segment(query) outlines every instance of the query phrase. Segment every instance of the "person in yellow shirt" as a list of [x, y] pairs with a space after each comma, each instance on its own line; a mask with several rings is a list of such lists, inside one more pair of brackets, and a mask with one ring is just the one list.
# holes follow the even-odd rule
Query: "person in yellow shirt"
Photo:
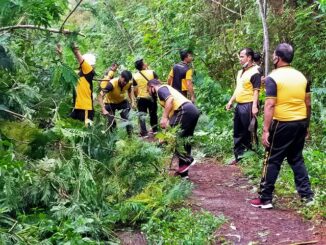
[[[180, 126], [180, 138], [186, 138], [192, 137], [200, 115], [199, 111], [194, 104], [175, 89], [168, 85], [161, 85], [160, 81], [156, 79], [148, 81], [148, 90], [151, 96], [157, 96], [160, 105], [164, 108], [162, 118], [160, 122], [161, 129], [167, 128], [169, 124], [172, 127]], [[195, 159], [191, 155], [191, 142], [186, 139], [184, 145], [184, 154], [176, 150], [176, 154], [179, 160], [179, 168], [175, 174], [184, 178], [188, 178], [188, 171], [190, 167], [196, 163]]]
[[138, 71], [133, 77], [134, 94], [137, 99], [137, 106], [139, 114], [140, 134], [143, 137], [148, 137], [148, 132], [146, 126], [146, 122], [145, 118], [148, 111], [150, 119], [150, 124], [152, 128], [152, 132], [155, 134], [157, 131], [158, 127], [157, 104], [157, 100], [155, 96], [154, 98], [147, 92], [147, 84], [149, 80], [156, 79], [158, 78], [157, 74], [152, 70], [148, 70], [148, 65], [144, 63], [143, 59], [140, 59], [135, 62], [135, 67]]
[[167, 83], [186, 97], [190, 96], [190, 99], [194, 104], [195, 100], [195, 96], [193, 86], [192, 75], [193, 77], [193, 70], [191, 67], [191, 63], [193, 59], [192, 54], [193, 53], [187, 50], [182, 50], [180, 53], [181, 62], [177, 64], [174, 65], [169, 74]]
[[[257, 131], [257, 122], [255, 119], [258, 114], [258, 103], [261, 80], [261, 75], [257, 65], [253, 64], [254, 52], [251, 48], [244, 48], [239, 52], [240, 60], [240, 64], [242, 65], [242, 69], [238, 71], [236, 88], [231, 98], [225, 107], [228, 111], [232, 109], [233, 102], [237, 102], [237, 106], [235, 107], [233, 125], [234, 153], [235, 159], [229, 164], [237, 164], [241, 159], [245, 151], [252, 148], [252, 141], [258, 142]], [[251, 126], [252, 119], [255, 125]], [[249, 125], [251, 129], [249, 131]]]
[[[100, 105], [102, 109], [102, 114], [108, 117], [108, 124], [112, 129], [116, 127], [115, 113], [117, 110], [121, 111], [120, 114], [122, 120], [126, 122], [129, 120], [130, 104], [128, 100], [128, 95], [131, 102], [132, 100], [131, 92], [132, 80], [132, 75], [130, 71], [125, 70], [121, 73], [119, 77], [111, 79], [110, 81], [102, 82], [101, 85], [101, 90], [98, 99]], [[130, 121], [126, 126], [127, 132], [130, 136], [132, 132], [132, 126]]]
[[71, 118], [86, 122], [85, 124], [91, 123], [93, 119], [94, 115], [93, 100], [92, 96], [93, 90], [93, 79], [95, 75], [94, 67], [96, 60], [95, 56], [93, 54], [89, 54], [81, 55], [78, 47], [74, 42], [72, 45], [72, 50], [76, 58], [80, 65], [79, 78], [76, 86], [74, 92], [73, 101], [74, 105], [74, 109], [70, 115]]
[[112, 63], [111, 67], [107, 69], [104, 75], [104, 79], [102, 80], [109, 80], [113, 79], [118, 68], [118, 64], [116, 63]]
[[266, 149], [259, 194], [259, 198], [251, 200], [250, 204], [255, 207], [266, 209], [273, 208], [272, 201], [275, 184], [284, 158], [286, 158], [293, 171], [297, 191], [304, 202], [308, 203], [313, 202], [313, 193], [311, 189], [308, 173], [305, 167], [304, 160], [302, 152], [304, 147], [305, 139], [308, 132], [311, 110], [311, 106], [310, 87], [304, 75], [290, 65], [294, 56], [294, 51], [292, 45], [285, 43], [281, 43], [276, 48], [273, 55], [273, 63], [275, 68], [266, 79], [266, 98], [264, 110], [264, 124], [263, 129], [262, 142]]

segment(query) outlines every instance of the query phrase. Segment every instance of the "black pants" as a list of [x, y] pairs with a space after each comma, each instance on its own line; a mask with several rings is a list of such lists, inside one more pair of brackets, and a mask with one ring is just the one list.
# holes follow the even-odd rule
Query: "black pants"
[[270, 147], [266, 149], [266, 153], [264, 163], [262, 177], [260, 185], [260, 198], [263, 200], [272, 200], [272, 194], [274, 190], [274, 186], [280, 170], [282, 162], [286, 158], [294, 173], [296, 189], [302, 198], [309, 198], [313, 196], [313, 193], [311, 189], [308, 174], [304, 164], [304, 161], [302, 153], [305, 141], [305, 137], [307, 132], [307, 123], [305, 119], [300, 121], [286, 122], [273, 121], [270, 130], [269, 143], [270, 141]]
[[138, 102], [137, 105], [139, 113], [139, 120], [140, 128], [141, 132], [140, 133], [142, 136], [147, 135], [146, 123], [146, 119], [145, 117], [148, 111], [150, 118], [150, 123], [153, 132], [157, 132], [158, 126], [157, 127], [158, 122], [157, 109], [157, 101], [153, 99], [142, 98], [138, 98]]
[[87, 110], [77, 109], [73, 109], [73, 110], [70, 115], [71, 118], [85, 122], [86, 122], [86, 119], [89, 119], [93, 121], [94, 115], [94, 110]]
[[112, 129], [116, 128], [116, 121], [114, 117], [115, 115], [116, 110], [121, 110], [120, 115], [123, 120], [124, 118], [123, 122], [127, 122], [126, 128], [128, 134], [131, 135], [132, 131], [132, 127], [131, 122], [129, 124], [128, 119], [130, 110], [131, 110], [129, 102], [126, 100], [125, 100], [118, 104], [109, 103], [111, 104], [105, 104], [105, 109], [109, 112], [108, 119], [108, 124], [111, 128]]
[[197, 124], [200, 114], [199, 110], [195, 107], [195, 105], [189, 102], [183, 104], [174, 114], [170, 120], [170, 125], [173, 127], [180, 125], [180, 135], [178, 136], [184, 140], [183, 145], [184, 143], [184, 153], [180, 152], [181, 151], [176, 150], [176, 155], [178, 156], [179, 160], [179, 167], [186, 165], [189, 165], [192, 161], [193, 159], [191, 155], [191, 144], [189, 141], [189, 137], [193, 136], [195, 128]]
[[253, 141], [258, 142], [257, 131], [257, 120], [254, 128], [254, 132], [250, 132], [248, 129], [251, 120], [253, 116], [252, 115], [252, 102], [248, 102], [250, 103], [238, 103], [235, 109], [234, 116], [234, 132], [233, 136], [234, 140], [234, 153], [236, 160], [240, 160], [245, 151], [245, 150], [252, 149], [252, 143]]

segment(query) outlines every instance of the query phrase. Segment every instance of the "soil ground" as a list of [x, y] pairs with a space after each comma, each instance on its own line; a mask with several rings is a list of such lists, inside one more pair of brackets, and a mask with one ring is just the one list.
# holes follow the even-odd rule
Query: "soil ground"
[[[209, 211], [215, 215], [224, 215], [228, 220], [223, 227], [216, 232], [216, 239], [215, 244], [249, 244], [286, 245], [290, 244], [297, 245], [311, 244], [326, 245], [326, 230], [325, 226], [315, 227], [313, 223], [306, 221], [294, 211], [287, 209], [280, 204], [275, 209], [269, 210], [264, 210], [256, 208], [250, 206], [248, 202], [251, 198], [255, 198], [257, 194], [253, 186], [249, 184], [248, 180], [241, 172], [239, 166], [228, 166], [217, 163], [207, 158], [206, 160], [192, 167], [189, 172], [190, 180], [195, 184], [195, 188], [189, 199], [190, 204], [194, 210], [199, 210], [203, 209]], [[119, 234], [122, 244], [131, 245], [141, 245], [146, 244], [146, 240], [141, 233], [124, 232]]]

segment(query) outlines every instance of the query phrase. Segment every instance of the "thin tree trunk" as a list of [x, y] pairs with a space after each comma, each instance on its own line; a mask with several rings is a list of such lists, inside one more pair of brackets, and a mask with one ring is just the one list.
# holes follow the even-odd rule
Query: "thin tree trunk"
[[269, 71], [269, 36], [267, 22], [267, 7], [266, 0], [257, 0], [259, 6], [259, 10], [262, 22], [263, 27], [264, 41], [264, 49], [265, 67], [265, 75], [268, 75]]

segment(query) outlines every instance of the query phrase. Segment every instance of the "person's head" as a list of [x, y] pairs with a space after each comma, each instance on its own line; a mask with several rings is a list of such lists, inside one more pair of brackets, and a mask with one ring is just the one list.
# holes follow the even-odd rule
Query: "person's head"
[[148, 65], [144, 63], [144, 60], [143, 59], [139, 59], [135, 61], [135, 68], [139, 71], [144, 70], [148, 68]]
[[245, 48], [241, 50], [240, 49], [239, 56], [240, 64], [241, 64], [243, 68], [245, 68], [250, 64], [253, 62], [254, 54], [254, 53], [253, 49], [249, 48]]
[[84, 60], [85, 61], [90, 65], [93, 67], [94, 67], [96, 62], [96, 58], [94, 54], [88, 53], [87, 53], [82, 56]]
[[192, 62], [193, 60], [192, 52], [189, 50], [182, 50], [180, 51], [180, 55], [181, 61], [182, 61], [188, 64]]
[[290, 64], [292, 62], [294, 55], [294, 50], [292, 46], [290, 44], [286, 43], [280, 43], [276, 48], [273, 54], [273, 63], [276, 68], [279, 66]]
[[261, 63], [261, 54], [257, 52], [255, 52], [253, 58], [254, 63], [258, 65], [262, 64]]
[[120, 76], [119, 81], [122, 86], [125, 86], [132, 78], [132, 73], [130, 71], [126, 70], [125, 70], [121, 72]]
[[148, 81], [147, 86], [147, 90], [150, 94], [151, 95], [153, 96], [157, 90], [158, 88], [161, 84], [160, 80], [156, 79], [151, 79], [153, 80]]
[[109, 68], [113, 71], [116, 71], [118, 68], [118, 63], [114, 63], [116, 62], [112, 63], [111, 67]]

